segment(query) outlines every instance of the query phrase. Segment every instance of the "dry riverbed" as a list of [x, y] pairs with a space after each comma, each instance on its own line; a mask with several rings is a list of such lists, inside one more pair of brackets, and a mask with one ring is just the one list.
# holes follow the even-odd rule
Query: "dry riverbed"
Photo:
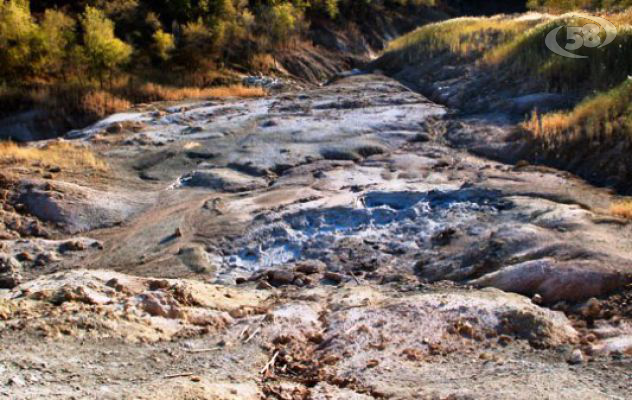
[[132, 113], [115, 115], [87, 129], [69, 133], [68, 141], [91, 148], [108, 164], [107, 171], [71, 171], [53, 166], [9, 168], [0, 180], [4, 208], [0, 216], [0, 398], [285, 399], [506, 399], [626, 399], [632, 388], [632, 230], [626, 221], [605, 214], [613, 194], [590, 186], [566, 173], [522, 163], [517, 166], [488, 161], [455, 145], [455, 137], [501, 142], [512, 132], [509, 124], [455, 119], [449, 111], [382, 75], [361, 75], [344, 78], [322, 88], [255, 99], [151, 105]]

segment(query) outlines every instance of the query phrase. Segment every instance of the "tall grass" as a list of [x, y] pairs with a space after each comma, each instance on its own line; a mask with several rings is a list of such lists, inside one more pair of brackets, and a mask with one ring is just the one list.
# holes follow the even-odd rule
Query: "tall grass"
[[28, 146], [24, 146], [11, 142], [0, 142], [0, 165], [6, 165], [2, 169], [17, 166], [31, 166], [35, 165], [60, 167], [63, 170], [68, 171], [79, 172], [87, 170], [100, 171], [107, 170], [107, 164], [96, 155], [88, 148], [75, 145], [69, 142], [63, 141], [55, 141], [49, 143], [42, 147]]
[[247, 87], [240, 85], [229, 85], [210, 87], [182, 87], [163, 85], [150, 82], [140, 82], [129, 79], [121, 79], [104, 88], [78, 84], [64, 84], [46, 85], [29, 88], [20, 88], [0, 87], [0, 118], [23, 111], [35, 108], [48, 110], [53, 117], [76, 124], [78, 128], [92, 123], [109, 115], [129, 109], [133, 104], [160, 101], [178, 101], [188, 99], [219, 97], [258, 97], [266, 95], [265, 90], [259, 87]]
[[177, 101], [186, 99], [218, 97], [260, 97], [265, 95], [265, 91], [259, 87], [247, 87], [240, 85], [236, 85], [204, 88], [194, 87], [179, 87], [165, 86], [154, 83], [145, 83], [138, 85], [128, 85], [114, 89], [114, 91], [131, 100], [137, 103], [143, 102], [166, 101]]
[[596, 95], [585, 100], [576, 106], [572, 111], [551, 113], [540, 116], [535, 113], [530, 120], [523, 125], [533, 136], [537, 140], [550, 148], [558, 148], [568, 143], [588, 142], [611, 143], [615, 141], [621, 141], [632, 142], [632, 79], [627, 79], [623, 83], [613, 89]]
[[[560, 57], [545, 46], [545, 38], [550, 31], [561, 26], [581, 26], [594, 22], [584, 18], [577, 18], [565, 15], [550, 21], [542, 23], [506, 42], [489, 50], [482, 59], [486, 65], [508, 72], [517, 77], [528, 77], [541, 81], [546, 90], [561, 91], [603, 90], [609, 88], [625, 79], [632, 70], [632, 29], [629, 24], [632, 20], [630, 12], [610, 17], [618, 26], [618, 35], [614, 42], [604, 47], [582, 47], [577, 53], [588, 57], [583, 59]], [[601, 35], [606, 35], [602, 30]]]
[[452, 56], [456, 59], [471, 60], [481, 57], [489, 49], [511, 40], [538, 22], [539, 18], [526, 18], [518, 19], [502, 16], [488, 18], [477, 18], [471, 17], [459, 18], [427, 25], [397, 39], [390, 43], [383, 58], [393, 63], [406, 64], [418, 63], [441, 54], [447, 54]]

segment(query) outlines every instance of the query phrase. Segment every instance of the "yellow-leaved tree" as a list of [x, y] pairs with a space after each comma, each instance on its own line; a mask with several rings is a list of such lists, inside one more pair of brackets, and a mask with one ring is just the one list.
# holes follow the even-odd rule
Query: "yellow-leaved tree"
[[114, 23], [109, 19], [105, 15], [102, 10], [87, 6], [81, 19], [81, 23], [83, 30], [83, 46], [91, 71], [99, 80], [101, 87], [105, 79], [107, 75], [110, 79], [120, 66], [128, 62], [132, 53], [132, 47], [115, 36], [114, 27]]
[[25, 75], [30, 73], [30, 63], [32, 55], [31, 43], [37, 31], [38, 27], [31, 14], [28, 0], [0, 0], [0, 70], [3, 78], [8, 80], [12, 79], [21, 78]]
[[44, 16], [35, 35], [37, 39], [33, 44], [35, 56], [33, 63], [33, 70], [37, 76], [44, 77], [54, 77], [62, 73], [66, 63], [69, 61], [69, 55], [71, 50], [71, 46], [75, 43], [75, 20], [60, 11], [50, 9], [45, 11]]
[[157, 54], [160, 59], [164, 61], [168, 60], [171, 56], [172, 51], [175, 49], [175, 40], [173, 35], [165, 32], [161, 29], [159, 29], [154, 32], [153, 37], [154, 46]]

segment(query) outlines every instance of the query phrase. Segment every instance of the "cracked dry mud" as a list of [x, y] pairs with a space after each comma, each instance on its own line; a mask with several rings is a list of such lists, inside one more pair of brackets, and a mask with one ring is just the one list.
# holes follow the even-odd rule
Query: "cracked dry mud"
[[[71, 140], [94, 148], [111, 165], [108, 177], [87, 179], [75, 176], [46, 180], [22, 174], [10, 182], [0, 181], [5, 194], [4, 235], [0, 245], [0, 337], [0, 398], [281, 399], [507, 399], [627, 399], [632, 390], [632, 282], [631, 229], [627, 222], [603, 214], [613, 195], [559, 171], [533, 166], [516, 167], [483, 159], [457, 147], [444, 133], [458, 117], [388, 78], [376, 75], [347, 77], [323, 88], [256, 99], [152, 105], [138, 112], [115, 115], [87, 129], [69, 134]], [[465, 119], [457, 124], [462, 131], [485, 132], [486, 142], [501, 141], [509, 126], [470, 126]]]

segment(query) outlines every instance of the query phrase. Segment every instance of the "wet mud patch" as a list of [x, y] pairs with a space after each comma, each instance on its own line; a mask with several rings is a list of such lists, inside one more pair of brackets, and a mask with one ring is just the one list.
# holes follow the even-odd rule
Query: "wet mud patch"
[[482, 222], [493, 223], [503, 211], [512, 207], [512, 203], [503, 198], [500, 192], [468, 188], [458, 190], [421, 192], [407, 191], [397, 192], [375, 191], [357, 197], [354, 205], [319, 209], [308, 209], [286, 214], [267, 214], [258, 217], [246, 235], [228, 244], [225, 250], [223, 274], [242, 277], [271, 268], [291, 268], [297, 263], [305, 261], [317, 261], [324, 264], [329, 272], [346, 273], [371, 278], [371, 274], [382, 268], [391, 268], [411, 272], [415, 263], [425, 251], [434, 247], [446, 245], [458, 235], [478, 236], [481, 230], [476, 228]]

